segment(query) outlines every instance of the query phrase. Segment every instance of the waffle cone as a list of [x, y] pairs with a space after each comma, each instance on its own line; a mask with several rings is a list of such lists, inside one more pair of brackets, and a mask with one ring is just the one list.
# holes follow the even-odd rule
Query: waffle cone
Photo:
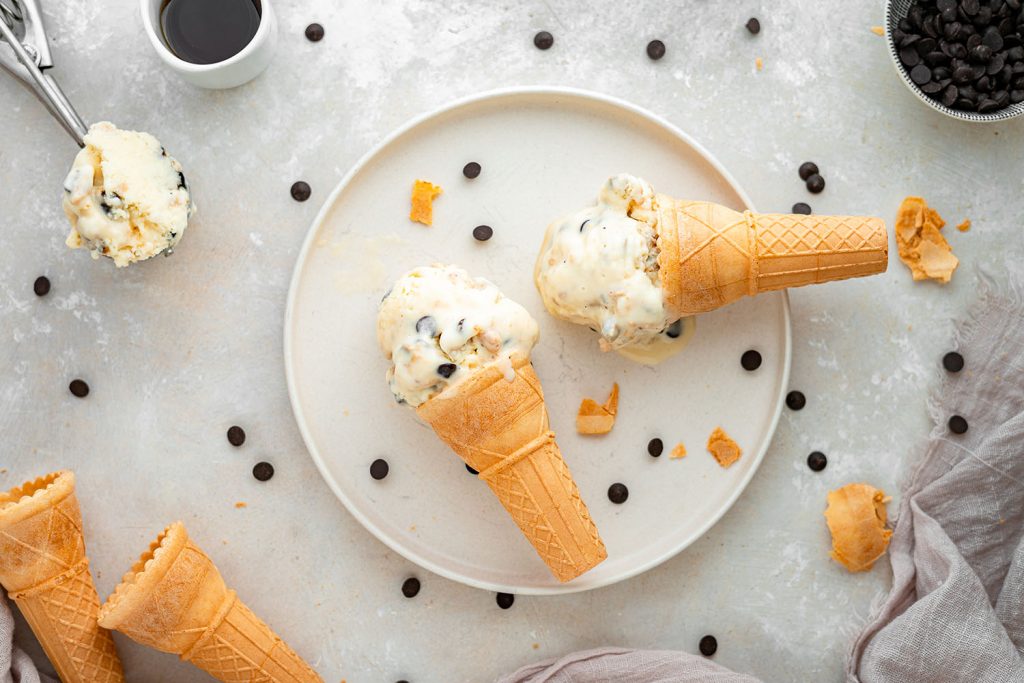
[[98, 626], [99, 599], [88, 567], [81, 515], [75, 492], [73, 472], [61, 471], [44, 476], [0, 495], [0, 582], [17, 605], [64, 683], [112, 683], [124, 681], [122, 667], [109, 632]]
[[176, 654], [222, 681], [273, 683], [322, 683], [322, 679], [227, 587], [215, 565], [190, 539], [183, 525], [177, 522], [168, 527], [138, 560], [100, 610], [99, 621], [104, 627], [119, 631], [136, 641], [162, 651]]
[[440, 394], [419, 407], [417, 412], [434, 430], [470, 467], [477, 470], [558, 580], [564, 582], [576, 578], [608, 557], [603, 542], [555, 441], [540, 383], [528, 358], [518, 356], [513, 358], [514, 380], [508, 381], [500, 369], [492, 365], [484, 368], [463, 382]]
[[674, 315], [681, 317], [709, 311], [746, 296], [761, 292], [876, 274], [886, 271], [888, 258], [888, 234], [882, 219], [866, 217], [741, 213], [710, 202], [679, 200], [659, 194], [655, 201], [659, 251], [659, 265], [667, 306]]

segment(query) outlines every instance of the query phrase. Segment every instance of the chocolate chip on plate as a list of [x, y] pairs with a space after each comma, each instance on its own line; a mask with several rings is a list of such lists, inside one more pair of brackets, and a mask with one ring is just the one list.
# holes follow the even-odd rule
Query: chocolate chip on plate
[[292, 185], [290, 190], [292, 198], [296, 201], [303, 202], [309, 199], [311, 195], [311, 187], [304, 181], [297, 181]]
[[232, 446], [239, 447], [245, 443], [246, 437], [244, 429], [237, 425], [229, 427], [226, 434], [227, 439]]
[[757, 350], [748, 350], [741, 355], [741, 366], [748, 371], [755, 371], [762, 365], [762, 356]]
[[704, 635], [699, 642], [699, 650], [701, 654], [707, 657], [711, 657], [716, 653], [718, 645], [715, 637], [711, 635]]
[[468, 472], [472, 475], [475, 476], [479, 475], [479, 471], [478, 471], [473, 468], [468, 464], [466, 464], [465, 467]]
[[614, 483], [609, 488], [607, 494], [610, 501], [615, 504], [623, 504], [628, 499], [629, 493], [628, 489], [623, 483]]
[[482, 168], [480, 164], [476, 162], [468, 162], [463, 169], [463, 175], [468, 179], [475, 179], [480, 175]]
[[955, 352], [949, 352], [943, 356], [942, 365], [948, 372], [957, 373], [963, 369], [964, 365], [964, 358], [960, 353], [953, 351]]
[[453, 375], [457, 368], [456, 364], [450, 363], [444, 363], [439, 365], [437, 369], [438, 374], [445, 378], [449, 378]]
[[810, 453], [807, 459], [807, 464], [810, 469], [815, 472], [819, 472], [825, 469], [827, 465], [827, 458], [821, 451], [815, 451]]
[[807, 190], [812, 193], [817, 194], [824, 190], [826, 184], [824, 178], [818, 174], [813, 174], [806, 181]]
[[48, 278], [44, 276], [40, 276], [33, 282], [33, 290], [36, 296], [41, 297], [45, 296], [50, 292], [51, 284]]
[[512, 594], [500, 592], [496, 594], [496, 602], [499, 607], [504, 610], [510, 609], [514, 603], [515, 596]]
[[488, 241], [493, 235], [493, 227], [486, 225], [479, 225], [474, 228], [472, 232], [474, 238], [478, 241]]
[[792, 214], [809, 215], [812, 213], [811, 207], [807, 204], [803, 202], [798, 202], [793, 205], [792, 210]]
[[802, 392], [793, 390], [788, 393], [785, 400], [788, 408], [795, 411], [802, 410], [806, 405], [806, 397]]
[[745, 24], [746, 29], [753, 35], [759, 34], [761, 27], [759, 20], [755, 17], [751, 17]]
[[553, 46], [554, 38], [550, 32], [546, 31], [539, 31], [534, 37], [534, 45], [541, 50], [548, 50]]
[[407, 598], [414, 598], [420, 591], [421, 585], [419, 580], [414, 577], [409, 577], [403, 583], [401, 589], [403, 595]]
[[665, 56], [666, 50], [665, 44], [660, 40], [651, 40], [646, 47], [646, 54], [650, 59], [655, 61], [659, 60]]
[[69, 384], [69, 392], [76, 397], [81, 398], [88, 396], [90, 389], [88, 384], [84, 381], [80, 379], [74, 379]]
[[380, 481], [387, 477], [389, 473], [389, 465], [386, 460], [378, 458], [371, 463], [370, 468], [370, 474], [373, 479]]
[[312, 42], [318, 42], [323, 39], [325, 31], [322, 25], [318, 23], [310, 23], [305, 30], [305, 37]]
[[812, 176], [819, 173], [819, 167], [813, 162], [808, 161], [801, 164], [798, 170], [800, 179], [805, 181]]
[[649, 441], [647, 448], [649, 455], [656, 458], [661, 456], [664, 450], [664, 442], [659, 438], [654, 438]]
[[672, 339], [677, 339], [682, 335], [684, 322], [681, 319], [674, 322], [667, 327], [665, 331], [666, 336]]
[[958, 415], [953, 415], [948, 422], [948, 426], [951, 432], [958, 435], [963, 434], [968, 430], [968, 424], [966, 419]]
[[274, 468], [269, 462], [259, 462], [254, 467], [252, 471], [254, 477], [259, 481], [264, 482], [270, 480], [274, 475]]

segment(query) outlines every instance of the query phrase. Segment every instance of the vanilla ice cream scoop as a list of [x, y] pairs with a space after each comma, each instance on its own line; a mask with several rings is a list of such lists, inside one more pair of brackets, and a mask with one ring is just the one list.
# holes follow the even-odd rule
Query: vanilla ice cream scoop
[[511, 380], [515, 376], [511, 359], [514, 354], [528, 357], [538, 339], [539, 331], [537, 323], [521, 305], [505, 297], [497, 287], [483, 278], [475, 278], [456, 266], [436, 265], [416, 268], [401, 277], [381, 302], [377, 320], [377, 338], [383, 354], [393, 363], [387, 372], [387, 379], [396, 400], [418, 407], [448, 387], [467, 379], [476, 370], [494, 363]]
[[179, 161], [167, 154], [157, 139], [148, 133], [122, 130], [107, 122], [93, 124], [84, 138], [85, 145], [76, 157], [64, 184], [63, 207], [72, 227], [66, 242], [70, 248], [88, 248], [94, 257], [107, 256], [120, 268], [161, 253], [169, 253], [182, 237], [195, 208]]
[[535, 281], [548, 312], [561, 319], [590, 327], [600, 335], [600, 345], [603, 350], [616, 350], [633, 359], [649, 363], [657, 362], [682, 347], [694, 328], [692, 319], [681, 320], [667, 310], [659, 272], [657, 234], [648, 222], [634, 219], [630, 214], [652, 210], [654, 193], [645, 180], [622, 173], [609, 179], [599, 193], [596, 205], [585, 208], [550, 224], [535, 267]]

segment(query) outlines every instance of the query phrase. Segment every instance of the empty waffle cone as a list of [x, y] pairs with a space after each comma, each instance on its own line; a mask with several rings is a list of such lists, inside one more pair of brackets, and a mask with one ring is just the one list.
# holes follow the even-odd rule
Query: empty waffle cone
[[63, 683], [115, 683], [124, 681], [123, 671], [110, 633], [98, 626], [99, 599], [89, 570], [80, 511], [75, 492], [73, 472], [59, 471], [31, 481], [0, 495], [0, 582], [20, 609]]
[[574, 579], [608, 557], [603, 542], [555, 441], [540, 383], [528, 358], [516, 355], [511, 363], [516, 376], [509, 382], [498, 366], [485, 367], [463, 382], [443, 392], [419, 407], [417, 412], [434, 430], [487, 483], [556, 578], [563, 582]]
[[888, 234], [882, 219], [867, 217], [741, 213], [710, 202], [678, 200], [658, 194], [655, 199], [659, 254], [658, 260], [667, 307], [675, 315], [681, 317], [709, 311], [746, 296], [761, 292], [876, 274], [886, 271], [888, 258]]
[[182, 523], [176, 522], [167, 528], [133, 566], [100, 610], [99, 623], [105, 627], [119, 631], [136, 641], [162, 651], [176, 654], [222, 681], [273, 683], [322, 683], [322, 679], [227, 587], [213, 562], [190, 540]]

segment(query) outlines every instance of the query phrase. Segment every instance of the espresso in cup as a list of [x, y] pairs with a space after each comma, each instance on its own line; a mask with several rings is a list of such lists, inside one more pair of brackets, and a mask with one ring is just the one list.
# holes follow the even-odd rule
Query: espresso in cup
[[183, 60], [195, 64], [213, 64], [227, 60], [242, 51], [251, 41], [258, 31], [262, 16], [261, 0], [163, 0], [160, 9], [160, 23], [163, 40], [174, 55]]

